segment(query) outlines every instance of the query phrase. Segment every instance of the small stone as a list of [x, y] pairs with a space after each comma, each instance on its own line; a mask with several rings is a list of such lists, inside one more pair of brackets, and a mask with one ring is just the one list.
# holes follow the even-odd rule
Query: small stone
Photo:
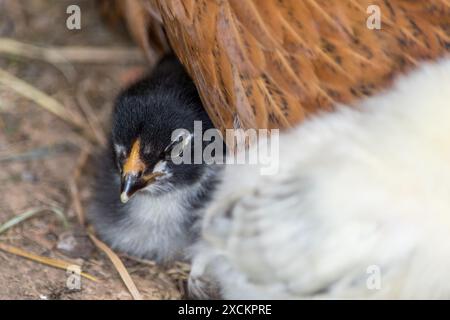
[[59, 239], [57, 245], [57, 249], [61, 251], [64, 254], [71, 258], [78, 259], [76, 258], [88, 259], [92, 254], [94, 250], [94, 246], [84, 231], [75, 229], [71, 231], [63, 233], [59, 236]]
[[38, 182], [39, 179], [38, 178], [36, 175], [29, 171], [25, 171], [21, 173], [21, 180], [24, 182], [34, 183]]

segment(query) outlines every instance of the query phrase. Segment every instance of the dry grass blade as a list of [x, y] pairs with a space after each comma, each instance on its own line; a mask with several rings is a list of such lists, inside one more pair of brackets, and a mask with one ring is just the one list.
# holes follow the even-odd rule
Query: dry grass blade
[[4, 85], [10, 88], [19, 94], [33, 101], [46, 110], [51, 113], [55, 115], [79, 129], [85, 130], [84, 123], [80, 119], [75, 117], [67, 112], [62, 104], [50, 96], [24, 81], [5, 71], [0, 68], [0, 84]]
[[82, 82], [76, 96], [79, 105], [84, 114], [88, 124], [99, 144], [103, 145], [107, 145], [107, 140], [105, 132], [103, 131], [101, 122], [95, 111], [93, 109], [87, 97], [87, 93], [88, 89], [95, 86], [91, 81], [87, 80]]
[[18, 56], [27, 58], [43, 60], [53, 64], [69, 63], [97, 63], [102, 64], [115, 63], [119, 64], [140, 63], [144, 62], [143, 56], [138, 48], [108, 47], [110, 48], [102, 47], [70, 46], [64, 47], [42, 47], [24, 43], [8, 38], [0, 38], [0, 53]]
[[[37, 255], [23, 250], [19, 248], [0, 243], [0, 250], [37, 262], [60, 269], [66, 270], [70, 267], [75, 265], [74, 264], [62, 260], [50, 258], [42, 256]], [[85, 278], [95, 282], [100, 282], [97, 278], [87, 273], [81, 272], [81, 276]]]
[[28, 210], [23, 213], [16, 216], [11, 219], [3, 224], [0, 225], [0, 234], [25, 220], [30, 218], [36, 215], [37, 214], [47, 211], [53, 212], [55, 214], [60, 218], [63, 223], [65, 227], [68, 227], [68, 222], [64, 214], [61, 209], [54, 207], [36, 207], [38, 208], [33, 208]]
[[89, 233], [89, 236], [95, 245], [106, 254], [111, 261], [118, 272], [133, 298], [133, 299], [138, 300], [142, 300], [142, 297], [131, 277], [124, 265], [118, 256], [105, 244], [98, 239], [91, 233]]
[[20, 161], [26, 161], [40, 159], [68, 151], [73, 146], [67, 143], [62, 144], [54, 144], [56, 145], [38, 147], [24, 152], [19, 153], [7, 152], [7, 156], [0, 156], [0, 163]]
[[83, 207], [80, 200], [78, 187], [76, 182], [74, 179], [70, 179], [68, 185], [69, 183], [69, 190], [72, 200], [74, 210], [76, 214], [77, 218], [78, 221], [81, 226], [85, 226], [85, 215]]
[[71, 178], [68, 183], [69, 185], [69, 191], [71, 196], [74, 209], [77, 216], [78, 221], [81, 226], [85, 226], [85, 212], [80, 199], [78, 184], [78, 180], [85, 165], [89, 156], [90, 152], [89, 150], [83, 150], [77, 162], [77, 164]]

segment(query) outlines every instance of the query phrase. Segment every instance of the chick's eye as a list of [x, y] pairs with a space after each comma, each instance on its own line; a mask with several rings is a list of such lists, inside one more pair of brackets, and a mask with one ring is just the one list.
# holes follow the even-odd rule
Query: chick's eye
[[119, 163], [123, 164], [123, 163], [125, 160], [125, 154], [123, 153], [119, 153], [117, 158], [118, 158]]
[[122, 168], [124, 164], [125, 160], [125, 154], [121, 153], [120, 153], [116, 155], [116, 164], [120, 172], [121, 170], [122, 172]]

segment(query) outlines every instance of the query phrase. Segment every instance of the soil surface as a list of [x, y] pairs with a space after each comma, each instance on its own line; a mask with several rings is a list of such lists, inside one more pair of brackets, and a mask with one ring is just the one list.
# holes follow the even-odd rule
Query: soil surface
[[[98, 278], [98, 283], [81, 277], [81, 289], [66, 285], [69, 277], [66, 270], [52, 267], [0, 249], [0, 299], [128, 299], [132, 298], [114, 266], [105, 254], [95, 247], [86, 234], [86, 229], [79, 224], [80, 209], [76, 206], [77, 200], [81, 201], [81, 211], [87, 206], [91, 192], [92, 156], [103, 146], [101, 136], [108, 132], [108, 123], [113, 101], [119, 91], [149, 67], [143, 58], [130, 62], [118, 61], [100, 62], [90, 61], [89, 56], [83, 61], [60, 64], [37, 57], [30, 57], [28, 52], [22, 52], [5, 54], [0, 47], [0, 69], [13, 75], [60, 102], [73, 119], [83, 119], [87, 132], [81, 130], [70, 123], [51, 113], [34, 101], [13, 90], [8, 84], [0, 85], [0, 192], [0, 225], [31, 210], [44, 210], [0, 233], [0, 246], [12, 246], [32, 254], [61, 260], [81, 266], [83, 271]], [[118, 47], [136, 50], [135, 46], [128, 37], [123, 27], [110, 28], [100, 17], [95, 1], [35, 0], [0, 0], [0, 38], [41, 46], [45, 48], [54, 47], [62, 48], [81, 47], [85, 49]], [[157, 267], [152, 261], [142, 261], [119, 254], [132, 278], [145, 299], [178, 299], [183, 297], [188, 266], [179, 263], [166, 267]], [[66, 26], [67, 6], [77, 4], [81, 9], [81, 30], [69, 30]], [[67, 227], [54, 211], [62, 212], [67, 220]], [[70, 187], [73, 181], [78, 188], [76, 193]], [[94, 130], [87, 125], [93, 123]]]

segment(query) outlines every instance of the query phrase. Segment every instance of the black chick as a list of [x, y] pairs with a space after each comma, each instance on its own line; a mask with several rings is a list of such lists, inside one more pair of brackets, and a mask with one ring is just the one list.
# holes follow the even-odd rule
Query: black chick
[[[197, 222], [201, 215], [201, 210], [209, 199], [214, 188], [219, 167], [215, 164], [206, 164], [204, 160], [198, 164], [175, 164], [172, 160], [173, 154], [181, 156], [190, 148], [193, 156], [194, 143], [188, 143], [193, 140], [194, 121], [201, 121], [203, 131], [213, 128], [213, 124], [204, 110], [194, 84], [185, 71], [183, 67], [174, 56], [167, 56], [157, 64], [150, 76], [131, 86], [118, 97], [113, 114], [110, 147], [99, 166], [95, 189], [95, 197], [90, 213], [90, 219], [100, 237], [112, 247], [132, 255], [152, 259], [160, 263], [166, 263], [176, 259], [184, 259], [184, 250], [198, 237]], [[184, 135], [172, 137], [174, 130], [182, 128], [187, 130]], [[202, 141], [202, 149], [206, 146]]]

